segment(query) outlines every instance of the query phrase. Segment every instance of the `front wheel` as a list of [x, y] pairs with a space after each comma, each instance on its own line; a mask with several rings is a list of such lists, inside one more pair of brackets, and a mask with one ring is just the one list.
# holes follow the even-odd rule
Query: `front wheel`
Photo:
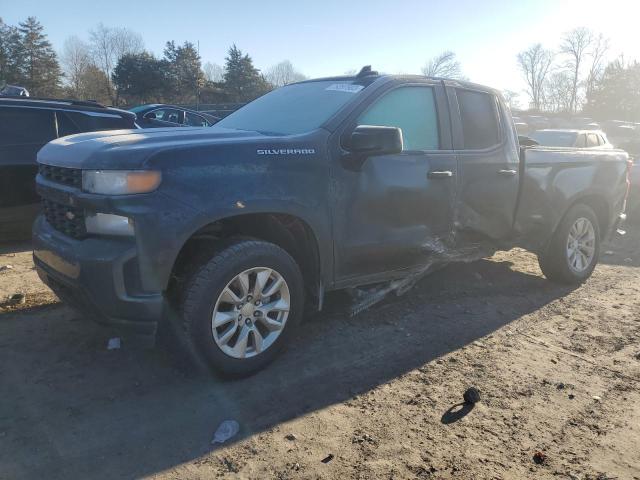
[[276, 245], [257, 240], [240, 240], [216, 254], [192, 276], [186, 287], [182, 312], [189, 336], [209, 365], [219, 372], [231, 376], [244, 376], [259, 370], [271, 362], [283, 347], [288, 343], [295, 326], [299, 323], [303, 309], [303, 280], [298, 266], [291, 256]]
[[597, 218], [592, 209], [586, 205], [580, 204], [571, 207], [557, 228], [546, 250], [538, 256], [540, 268], [548, 279], [562, 283], [575, 284], [581, 283], [590, 277], [599, 259], [600, 245], [600, 233]]

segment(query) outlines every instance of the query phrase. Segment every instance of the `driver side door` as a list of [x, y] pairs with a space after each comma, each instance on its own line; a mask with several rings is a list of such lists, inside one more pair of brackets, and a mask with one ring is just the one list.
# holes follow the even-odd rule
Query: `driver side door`
[[334, 169], [334, 203], [333, 207], [335, 275], [336, 287], [341, 287], [384, 280], [390, 277], [403, 275], [409, 270], [422, 267], [449, 242], [452, 230], [453, 214], [452, 209], [455, 197], [456, 157], [452, 150], [448, 113], [444, 89], [437, 83], [400, 84], [388, 89], [354, 115], [343, 133], [347, 135], [358, 125], [374, 125], [396, 127], [403, 131], [403, 149], [402, 153], [371, 156], [363, 160], [359, 169], [348, 168], [339, 159]]

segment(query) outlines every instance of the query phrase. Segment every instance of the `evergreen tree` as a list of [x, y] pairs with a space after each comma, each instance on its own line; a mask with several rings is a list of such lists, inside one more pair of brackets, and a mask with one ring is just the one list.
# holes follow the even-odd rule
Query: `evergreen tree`
[[28, 17], [26, 21], [19, 24], [20, 46], [18, 53], [21, 57], [20, 76], [21, 85], [27, 88], [32, 95], [39, 96], [56, 96], [60, 91], [61, 72], [55, 52], [43, 31], [43, 27], [35, 17]]
[[640, 62], [626, 63], [620, 59], [609, 64], [606, 68], [602, 78], [588, 95], [584, 112], [600, 119], [612, 119], [632, 121], [636, 122], [640, 121]]
[[20, 35], [16, 27], [5, 24], [0, 17], [0, 87], [4, 84], [20, 84], [22, 67], [21, 62], [22, 58], [19, 53], [21, 45]]
[[114, 85], [118, 91], [119, 96], [123, 97], [130, 103], [148, 103], [154, 101], [160, 101], [162, 96], [164, 86], [166, 82], [163, 74], [166, 70], [166, 61], [156, 59], [152, 54], [145, 52], [137, 54], [130, 54], [122, 56], [119, 60], [114, 70], [112, 77]]
[[229, 95], [231, 100], [237, 102], [245, 102], [250, 101], [267, 92], [271, 89], [271, 86], [254, 66], [251, 58], [248, 54], [244, 54], [235, 44], [229, 49], [226, 59], [224, 79], [225, 88]]
[[201, 60], [196, 48], [191, 42], [186, 42], [181, 46], [176, 46], [175, 42], [171, 41], [166, 44], [164, 52], [164, 60], [167, 66], [167, 82], [168, 88], [167, 97], [171, 98], [173, 102], [180, 103], [180, 102], [187, 103], [195, 100], [201, 87], [204, 85], [204, 74], [201, 67]]

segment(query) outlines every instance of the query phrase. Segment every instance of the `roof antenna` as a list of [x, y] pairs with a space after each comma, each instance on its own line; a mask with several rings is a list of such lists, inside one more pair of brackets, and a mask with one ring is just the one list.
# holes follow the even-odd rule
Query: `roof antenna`
[[366, 77], [372, 75], [376, 75], [379, 73], [375, 71], [372, 71], [371, 66], [372, 65], [366, 65], [368, 66], [364, 66], [356, 76], [356, 78], [361, 78]]

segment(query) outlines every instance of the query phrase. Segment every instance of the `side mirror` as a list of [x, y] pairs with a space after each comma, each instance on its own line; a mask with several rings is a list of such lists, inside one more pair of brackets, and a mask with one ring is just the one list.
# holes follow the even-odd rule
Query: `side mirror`
[[531, 147], [538, 146], [539, 142], [530, 137], [522, 135], [519, 135], [518, 138], [519, 145], [522, 147]]
[[403, 141], [401, 129], [395, 127], [360, 125], [351, 134], [346, 148], [351, 152], [357, 154], [361, 154], [370, 156], [400, 153], [403, 149]]

